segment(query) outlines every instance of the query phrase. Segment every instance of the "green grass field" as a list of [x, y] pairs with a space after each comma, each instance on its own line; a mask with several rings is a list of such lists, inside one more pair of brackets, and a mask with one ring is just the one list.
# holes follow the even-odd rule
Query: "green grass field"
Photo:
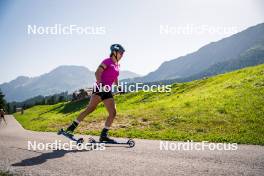
[[[184, 83], [173, 84], [171, 93], [166, 93], [138, 92], [115, 96], [118, 114], [115, 120], [110, 135], [118, 137], [128, 137], [149, 139], [206, 141], [217, 142], [232, 142], [250, 144], [264, 144], [264, 65], [260, 65], [217, 76], [211, 78]], [[56, 131], [63, 127], [67, 127], [86, 106], [89, 100], [84, 100], [77, 103], [61, 103], [54, 105], [48, 105], [36, 106], [26, 110], [23, 115], [15, 114], [16, 119], [21, 123], [24, 128], [37, 131]], [[77, 133], [99, 135], [101, 129], [104, 125], [107, 113], [103, 105], [101, 103], [98, 108], [83, 121], [76, 131]]]

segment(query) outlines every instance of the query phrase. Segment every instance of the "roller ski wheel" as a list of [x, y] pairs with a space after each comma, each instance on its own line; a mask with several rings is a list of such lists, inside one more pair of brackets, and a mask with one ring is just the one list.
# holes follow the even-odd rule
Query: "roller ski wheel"
[[133, 139], [129, 139], [127, 142], [127, 143], [129, 146], [131, 148], [135, 146], [135, 141]]

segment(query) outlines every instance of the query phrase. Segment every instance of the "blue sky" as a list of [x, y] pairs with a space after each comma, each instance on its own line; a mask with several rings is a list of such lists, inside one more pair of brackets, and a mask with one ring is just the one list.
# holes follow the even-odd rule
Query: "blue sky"
[[[33, 77], [50, 71], [60, 65], [80, 65], [85, 66], [91, 70], [95, 70], [100, 62], [109, 55], [109, 46], [113, 43], [121, 43], [126, 48], [126, 52], [121, 63], [121, 70], [129, 70], [144, 75], [158, 68], [161, 63], [195, 51], [204, 45], [231, 35], [254, 25], [264, 22], [264, 1], [260, 0], [198, 0], [132, 0], [128, 1], [116, 0], [107, 1], [99, 0], [95, 1], [89, 0], [51, 0], [41, 1], [27, 0], [23, 1], [15, 0], [0, 0], [0, 62], [1, 66], [0, 83], [7, 82], [21, 75]], [[102, 26], [106, 31], [104, 35], [32, 35], [27, 33], [27, 29], [28, 25], [47, 26], [54, 26], [55, 24], [97, 27]], [[198, 27], [205, 25], [214, 28], [218, 27], [233, 28], [237, 30], [232, 30], [226, 33], [212, 33], [206, 32], [202, 33], [180, 34], [170, 33], [165, 35], [161, 34], [160, 27], [168, 25], [172, 29], [179, 27], [193, 26]]]

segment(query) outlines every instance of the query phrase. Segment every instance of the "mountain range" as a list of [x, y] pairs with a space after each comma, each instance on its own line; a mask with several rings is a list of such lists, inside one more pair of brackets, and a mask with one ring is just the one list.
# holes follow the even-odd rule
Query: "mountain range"
[[197, 51], [177, 58], [166, 62], [162, 63], [158, 69], [142, 77], [138, 77], [131, 79], [123, 80], [129, 82], [153, 82], [163, 80], [168, 80], [172, 79], [179, 80], [186, 80], [190, 81], [195, 79], [199, 79], [205, 76], [209, 76], [230, 71], [248, 66], [258, 65], [259, 64], [264, 63], [264, 22], [255, 26], [249, 28], [243, 31], [223, 39], [216, 42], [213, 42], [202, 47]]
[[[39, 76], [30, 78], [25, 76], [20, 76], [15, 79], [7, 83], [0, 84], [0, 88], [5, 95], [5, 99], [9, 102], [14, 101], [23, 101], [29, 98], [40, 95], [46, 96], [67, 91], [72, 92], [81, 88], [91, 87], [95, 80], [94, 72], [85, 67], [81, 66], [59, 66], [50, 72]], [[120, 78], [122, 79], [135, 77], [140, 75], [129, 71], [120, 71]]]

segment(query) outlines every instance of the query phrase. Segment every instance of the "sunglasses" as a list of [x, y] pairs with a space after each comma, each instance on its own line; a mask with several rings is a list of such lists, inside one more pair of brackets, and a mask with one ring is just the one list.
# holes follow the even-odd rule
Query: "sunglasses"
[[117, 52], [122, 56], [123, 56], [124, 52]]

